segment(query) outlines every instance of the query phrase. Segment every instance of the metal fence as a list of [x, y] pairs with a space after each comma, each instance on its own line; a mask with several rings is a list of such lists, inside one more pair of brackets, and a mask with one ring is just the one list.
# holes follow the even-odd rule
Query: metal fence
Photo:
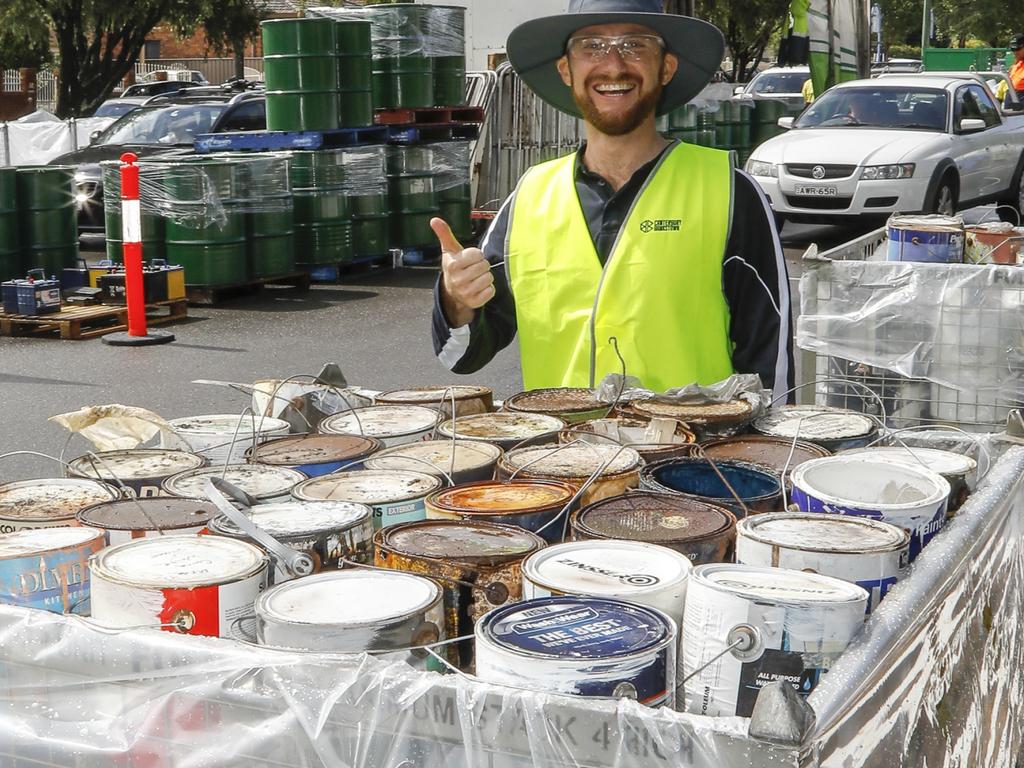
[[[151, 68], [150, 72], [163, 69], [195, 70], [201, 72], [211, 84], [220, 84], [235, 76], [235, 58], [177, 58], [175, 59], [151, 59], [145, 62], [144, 66]], [[244, 61], [246, 79], [257, 80], [263, 80], [263, 59], [259, 57], [247, 57]]]

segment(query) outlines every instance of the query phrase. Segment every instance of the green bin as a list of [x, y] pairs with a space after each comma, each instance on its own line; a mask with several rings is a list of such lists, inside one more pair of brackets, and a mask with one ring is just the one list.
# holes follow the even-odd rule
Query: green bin
[[4, 167], [0, 169], [0, 281], [23, 277], [25, 268], [22, 263], [19, 240], [19, 217], [17, 207], [17, 193], [16, 168]]
[[78, 257], [77, 213], [74, 188], [74, 168], [69, 166], [29, 166], [16, 168], [16, 194], [20, 224], [19, 235], [22, 246], [22, 265], [24, 269], [43, 268], [47, 275], [59, 277], [63, 268], [76, 266]]

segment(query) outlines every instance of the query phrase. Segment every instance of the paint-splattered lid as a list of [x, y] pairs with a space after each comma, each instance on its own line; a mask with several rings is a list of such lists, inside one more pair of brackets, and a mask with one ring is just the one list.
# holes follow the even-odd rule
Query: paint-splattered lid
[[902, 528], [885, 522], [854, 516], [824, 514], [768, 513], [751, 516], [738, 523], [738, 534], [769, 545], [821, 552], [863, 554], [888, 551], [909, 547], [910, 534]]
[[94, 455], [85, 455], [69, 461], [69, 465], [76, 474], [104, 480], [118, 479], [122, 481], [155, 478], [161, 478], [202, 467], [206, 464], [205, 458], [183, 451], [155, 449], [133, 449], [98, 453]]
[[856, 603], [866, 605], [869, 595], [864, 589], [854, 584], [835, 578], [802, 571], [780, 568], [715, 563], [697, 566], [692, 575], [692, 583], [699, 583], [720, 592], [734, 594], [750, 599], [782, 604], [829, 603], [835, 604]]
[[100, 530], [84, 527], [57, 526], [45, 528], [26, 530], [0, 535], [0, 559], [16, 558], [41, 554], [51, 551], [80, 545], [102, 539], [104, 534]]
[[449, 439], [417, 442], [387, 448], [368, 458], [365, 463], [366, 469], [385, 470], [402, 470], [435, 473], [446, 473], [468, 471], [493, 465], [502, 454], [501, 449], [486, 442], [472, 441], [454, 441], [454, 465], [452, 461], [453, 451], [453, 441]]
[[111, 486], [94, 480], [57, 478], [20, 481], [0, 485], [0, 519], [37, 522], [73, 518], [80, 509], [90, 505], [119, 498], [120, 494]]
[[107, 548], [90, 558], [90, 568], [95, 576], [131, 586], [154, 588], [188, 588], [227, 583], [250, 577], [266, 567], [269, 560], [261, 550], [246, 542], [234, 539], [207, 535], [142, 538]]
[[439, 434], [451, 437], [454, 426], [458, 438], [485, 440], [523, 440], [563, 429], [567, 424], [561, 419], [547, 414], [518, 412], [498, 412], [483, 414], [474, 414], [457, 418], [454, 423], [450, 420], [443, 422], [438, 429]]
[[[285, 503], [261, 505], [250, 510], [250, 520], [272, 536], [292, 536], [330, 531], [345, 531], [371, 518], [372, 508], [363, 504], [341, 501], [298, 501]], [[211, 530], [233, 536], [246, 536], [231, 520], [219, 515], [210, 523]]]
[[518, 513], [563, 506], [568, 503], [575, 493], [574, 487], [566, 483], [534, 480], [519, 480], [509, 483], [494, 481], [484, 481], [466, 484], [444, 489], [433, 494], [429, 501], [433, 506], [452, 512], [485, 514], [492, 513]]
[[77, 516], [80, 523], [113, 530], [172, 530], [186, 528], [203, 528], [218, 513], [214, 503], [201, 499], [164, 496], [137, 499], [127, 499], [96, 504], [82, 509]]
[[336, 500], [357, 502], [373, 505], [422, 498], [441, 487], [443, 483], [439, 477], [421, 472], [394, 470], [360, 470], [321, 476], [300, 483], [293, 489], [292, 496], [304, 500]]
[[223, 466], [209, 467], [172, 476], [163, 482], [164, 489], [173, 495], [202, 498], [206, 496], [206, 480], [213, 477], [220, 477], [258, 499], [267, 499], [285, 495], [298, 483], [306, 479], [305, 475], [295, 469], [265, 465], [236, 464], [227, 466], [226, 471]]
[[578, 443], [555, 446], [539, 446], [516, 449], [505, 455], [503, 462], [513, 471], [521, 469], [523, 474], [568, 478], [588, 477], [604, 464], [610, 462], [601, 475], [611, 475], [635, 470], [643, 463], [639, 455], [633, 448], [611, 445], [602, 445], [587, 443]]
[[819, 440], [848, 439], [867, 436], [875, 430], [875, 423], [865, 415], [849, 410], [810, 405], [775, 407], [754, 422], [754, 429], [768, 435], [792, 439], [796, 437], [812, 441]]
[[358, 460], [381, 449], [384, 445], [377, 439], [353, 435], [320, 434], [304, 436], [299, 435], [279, 438], [262, 444], [251, 450], [251, 461], [263, 464], [294, 467], [304, 465]]
[[509, 410], [551, 414], [587, 412], [607, 409], [611, 406], [598, 398], [596, 391], [588, 388], [547, 388], [528, 391], [513, 395], [505, 401], [505, 408]]
[[590, 540], [552, 545], [530, 556], [523, 564], [524, 577], [557, 593], [581, 594], [603, 596], [627, 596], [659, 591], [685, 580], [692, 570], [692, 564], [686, 556], [665, 547], [640, 542], [601, 540]]
[[321, 422], [319, 429], [322, 433], [359, 435], [379, 438], [398, 437], [426, 431], [434, 428], [441, 419], [441, 413], [435, 409], [413, 405], [406, 406], [388, 405], [355, 409], [331, 416]]
[[382, 548], [404, 555], [492, 566], [524, 558], [545, 546], [544, 540], [536, 534], [514, 526], [451, 520], [432, 520], [395, 525], [384, 529], [379, 534]]
[[723, 534], [737, 524], [734, 515], [725, 508], [690, 497], [673, 494], [638, 491], [601, 500], [579, 511], [573, 518], [574, 527], [587, 534], [603, 538], [635, 540], [663, 544], [692, 540]]

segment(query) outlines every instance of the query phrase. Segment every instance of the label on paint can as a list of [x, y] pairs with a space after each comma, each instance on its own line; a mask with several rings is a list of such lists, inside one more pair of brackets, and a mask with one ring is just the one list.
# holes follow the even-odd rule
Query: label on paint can
[[235, 464], [226, 466], [212, 466], [179, 474], [165, 480], [164, 489], [171, 495], [202, 498], [206, 496], [206, 483], [209, 478], [220, 477], [261, 501], [278, 500], [287, 500], [293, 487], [305, 480], [306, 476], [294, 469], [264, 465]]
[[379, 529], [399, 523], [424, 520], [426, 516], [424, 499], [430, 494], [442, 487], [442, 480], [437, 476], [420, 472], [397, 470], [360, 470], [314, 478], [298, 484], [293, 490], [292, 495], [299, 500], [339, 500], [367, 504], [374, 509], [374, 528]]
[[89, 598], [89, 581], [88, 558], [106, 546], [102, 531], [84, 527], [52, 527], [32, 530], [24, 530], [0, 536], [0, 602], [60, 613], [70, 612]]

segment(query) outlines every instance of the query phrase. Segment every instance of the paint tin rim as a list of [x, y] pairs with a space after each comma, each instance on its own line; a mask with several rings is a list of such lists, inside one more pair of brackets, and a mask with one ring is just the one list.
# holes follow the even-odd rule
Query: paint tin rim
[[[286, 421], [271, 416], [257, 416], [253, 419], [249, 417], [237, 414], [204, 414], [196, 416], [176, 418], [168, 421], [175, 433], [182, 433], [186, 435], [221, 436], [234, 434], [236, 427], [238, 436], [244, 435], [263, 434], [280, 431], [290, 432], [291, 425]], [[223, 430], [212, 426], [221, 421], [225, 422]], [[211, 426], [201, 426], [204, 419]], [[195, 427], [189, 422], [196, 422]]]
[[591, 515], [598, 515], [604, 512], [601, 507], [614, 505], [635, 496], [640, 497], [656, 497], [669, 503], [678, 498], [688, 505], [703, 507], [701, 511], [722, 516], [723, 524], [710, 532], [695, 536], [672, 539], [666, 539], [661, 542], [647, 541], [643, 542], [667, 547], [665, 542], [680, 543], [699, 543], [708, 539], [716, 539], [734, 529], [738, 522], [734, 513], [725, 507], [706, 500], [702, 497], [693, 496], [684, 494], [637, 489], [624, 494], [599, 500], [573, 512], [570, 521], [570, 527], [594, 538], [617, 541], [618, 537], [606, 534], [587, 524], [586, 518]]
[[[952, 490], [951, 486], [947, 479], [941, 475], [925, 468], [894, 464], [871, 459], [860, 458], [856, 455], [850, 457], [836, 455], [829, 457], [812, 460], [799, 465], [791, 475], [793, 485], [803, 493], [824, 503], [856, 508], [892, 512], [899, 512], [925, 508], [941, 503], [948, 498]], [[933, 492], [924, 498], [899, 504], [872, 500], [865, 501], [840, 497], [825, 491], [809, 483], [807, 478], [808, 474], [823, 466], [830, 466], [839, 463], [859, 463], [869, 465], [873, 468], [881, 467], [892, 473], [899, 472], [916, 474], [918, 479], [924, 480], [933, 485]]]
[[[552, 414], [521, 411], [499, 411], [480, 414], [470, 414], [459, 416], [454, 419], [449, 418], [438, 425], [437, 433], [451, 440], [454, 427], [456, 440], [483, 441], [523, 441], [561, 430], [566, 427], [566, 421]], [[459, 433], [459, 422], [481, 421], [486, 419], [495, 422], [516, 420], [523, 421], [533, 420], [546, 422], [544, 429], [524, 435], [512, 434], [468, 435]]]
[[[249, 519], [273, 537], [296, 537], [318, 535], [327, 532], [345, 533], [367, 523], [372, 523], [373, 508], [368, 505], [356, 502], [323, 500], [316, 501], [302, 500], [264, 504], [250, 509]], [[305, 507], [309, 505], [326, 505], [337, 508], [345, 508], [353, 514], [349, 519], [324, 519], [315, 527], [298, 527], [287, 529], [259, 522], [261, 518], [276, 514], [287, 522], [286, 514], [294, 507]], [[233, 537], [248, 537], [247, 533], [239, 528], [230, 520], [223, 516], [216, 516], [210, 523], [210, 529], [218, 534]]]
[[332, 473], [300, 482], [292, 490], [292, 496], [303, 501], [331, 501], [340, 500], [347, 501], [351, 499], [331, 499], [306, 495], [307, 488], [330, 481], [341, 484], [356, 486], [360, 480], [370, 480], [370, 474], [386, 479], [397, 480], [401, 474], [407, 480], [413, 480], [417, 482], [429, 481], [430, 487], [422, 490], [414, 490], [405, 495], [394, 495], [386, 497], [376, 497], [374, 501], [361, 501], [356, 503], [375, 504], [386, 504], [423, 498], [443, 486], [443, 481], [439, 476], [423, 472], [404, 470], [379, 470], [366, 469], [339, 473]]
[[[85, 526], [52, 526], [47, 528], [26, 529], [0, 534], [0, 562], [28, 557], [42, 556], [54, 552], [80, 548], [94, 543], [98, 541], [105, 541], [104, 530]], [[58, 537], [63, 534], [77, 534], [72, 541], [51, 543], [41, 543], [33, 548], [22, 549], [15, 551], [5, 551], [6, 546], [14, 539], [29, 539], [39, 536], [51, 536]]]
[[923, 466], [907, 453], [908, 449], [901, 446], [869, 446], [862, 448], [855, 448], [844, 451], [837, 455], [856, 455], [877, 460], [894, 460], [903, 462], [911, 466], [924, 468], [946, 477], [966, 478], [978, 469], [978, 462], [972, 457], [952, 451], [940, 449], [912, 446], [910, 450], [924, 458], [931, 457], [934, 462], [949, 462], [949, 466], [938, 468], [931, 466]]
[[[530, 465], [528, 459], [524, 464], [529, 464], [524, 470], [511, 463], [516, 458], [530, 451], [558, 451], [567, 456], [574, 448], [558, 445], [542, 445], [519, 448], [505, 453], [499, 460], [498, 465], [511, 476], [530, 478], [556, 478], [562, 480], [587, 480], [593, 473], [593, 469], [607, 461], [607, 457], [600, 457], [595, 467], [580, 474], [568, 474], [573, 471], [557, 472], [544, 469], [544, 460], [538, 460]], [[637, 451], [627, 446], [600, 446], [593, 443], [590, 447], [600, 453], [602, 448], [608, 448], [614, 451], [622, 450], [609, 466], [596, 479], [615, 478], [642, 471], [644, 467], [643, 459]], [[616, 469], [615, 465], [621, 461], [628, 461], [627, 467]]]
[[[319, 431], [325, 434], [353, 435], [381, 439], [408, 437], [436, 430], [437, 426], [443, 418], [443, 414], [435, 409], [417, 405], [372, 405], [363, 408], [353, 409], [326, 417], [319, 426]], [[401, 432], [379, 431], [365, 431], [365, 426], [361, 419], [364, 414], [370, 411], [377, 412], [385, 410], [391, 412], [413, 409], [424, 416], [429, 412], [432, 416], [432, 421], [413, 428], [408, 428]], [[359, 431], [337, 431], [336, 423], [350, 418], [354, 420], [354, 429]]]
[[[512, 515], [526, 515], [534, 513], [541, 514], [551, 509], [564, 507], [576, 494], [576, 489], [570, 484], [555, 480], [527, 479], [517, 479], [509, 482], [494, 480], [477, 481], [439, 489], [426, 498], [426, 502], [441, 511], [453, 514], [461, 514], [484, 518]], [[483, 509], [471, 506], [459, 506], [448, 499], [451, 495], [490, 488], [535, 488], [539, 487], [557, 489], [560, 493], [557, 498], [542, 505], [536, 504], [532, 506], [506, 507], [498, 509]]]
[[[818, 405], [779, 405], [772, 408], [753, 422], [752, 426], [757, 432], [769, 436], [792, 440], [794, 436], [799, 440], [810, 442], [821, 441], [832, 442], [862, 439], [869, 437], [877, 432], [877, 424], [867, 416], [852, 410]], [[820, 434], [813, 432], [807, 435], [800, 432], [803, 428], [802, 424], [814, 425], [821, 429], [835, 421], [840, 423], [844, 420], [850, 423], [850, 427], [845, 430], [836, 430], [829, 434]], [[866, 429], [855, 430], [854, 424], [866, 425]], [[833, 418], [819, 417], [814, 414], [826, 414]]]
[[[94, 467], [90, 460], [92, 455], [88, 454], [71, 459], [68, 463], [67, 472], [79, 478], [99, 480], [106, 482], [113, 480], [132, 481], [163, 478], [186, 471], [202, 468], [208, 464], [207, 459], [194, 453], [175, 449], [145, 448], [135, 448], [98, 452], [94, 454], [99, 460]], [[114, 474], [111, 469], [118, 469], [113, 465], [121, 456], [129, 460], [165, 456], [183, 457], [192, 465], [184, 469], [179, 468], [167, 471], [151, 471], [148, 475], [138, 471], [126, 474]]]
[[[376, 438], [359, 435], [346, 435], [330, 433], [313, 433], [308, 435], [287, 435], [269, 440], [246, 450], [245, 457], [251, 463], [272, 466], [293, 468], [297, 466], [328, 464], [340, 462], [358, 462], [381, 450], [384, 446], [383, 442]], [[302, 449], [298, 444], [304, 441], [323, 442], [342, 439], [362, 442], [353, 446], [351, 452], [346, 452], [341, 448], [335, 448], [333, 453], [330, 445], [319, 448], [309, 447], [310, 456], [293, 456], [286, 454], [289, 449]], [[286, 452], [283, 458], [269, 455], [283, 450]]]
[[[691, 583], [721, 594], [734, 595], [756, 603], [767, 603], [801, 607], [810, 603], [820, 606], [844, 605], [865, 601], [870, 602], [870, 595], [861, 586], [836, 578], [816, 573], [764, 566], [755, 566], [730, 563], [711, 563], [694, 567]], [[768, 595], [756, 588], [767, 589], [773, 580], [777, 581], [791, 574], [811, 582], [816, 582], [822, 587], [830, 587], [829, 597], [814, 598], [812, 592], [802, 596], [785, 597], [780, 594]], [[760, 577], [757, 586], [718, 580], [712, 577], [722, 571]]]
[[240, 483], [230, 478], [232, 470], [250, 472], [279, 473], [280, 477], [290, 479], [294, 478], [294, 482], [286, 487], [260, 493], [247, 492], [256, 499], [261, 500], [277, 498], [288, 494], [298, 484], [308, 479], [305, 474], [292, 468], [265, 464], [237, 464], [210, 466], [173, 475], [165, 479], [161, 484], [161, 488], [170, 495], [183, 496], [187, 494], [191, 498], [191, 492], [175, 490], [177, 486], [186, 478], [206, 476], [221, 476], [226, 467], [227, 473], [226, 480], [237, 486], [242, 487]]
[[[396, 554], [402, 558], [428, 560], [433, 562], [465, 564], [479, 569], [499, 568], [512, 563], [521, 562], [546, 547], [547, 542], [536, 533], [517, 526], [500, 523], [437, 519], [398, 523], [382, 528], [374, 533], [374, 548]], [[519, 537], [525, 548], [519, 551], [488, 555], [484, 553], [474, 554], [467, 553], [459, 554], [444, 553], [426, 554], [422, 551], [415, 551], [397, 544], [394, 539], [404, 534], [422, 532], [427, 529], [446, 529], [458, 531], [467, 531], [471, 528], [478, 533]]]
[[40, 516], [17, 515], [5, 508], [3, 497], [7, 491], [25, 488], [37, 488], [48, 485], [62, 486], [66, 488], [82, 488], [87, 486], [95, 486], [108, 497], [104, 502], [121, 500], [123, 497], [116, 487], [102, 481], [86, 478], [40, 478], [42, 479], [13, 481], [0, 484], [0, 519], [20, 523], [41, 523], [65, 520], [74, 520], [79, 510], [99, 502], [90, 502], [67, 514]]
[[[368, 457], [364, 463], [367, 469], [386, 471], [392, 469], [405, 470], [405, 467], [389, 467], [384, 464], [392, 461], [419, 464], [423, 469], [412, 469], [406, 471], [421, 471], [431, 474], [427, 467], [427, 463], [433, 465], [436, 471], [448, 474], [452, 456], [451, 446], [453, 441], [449, 438], [422, 441], [387, 447]], [[504, 453], [501, 448], [486, 441], [462, 440], [455, 440], [455, 473], [471, 472], [480, 470], [496, 463]], [[430, 452], [433, 450], [439, 452], [447, 452], [447, 457], [440, 457], [437, 464], [427, 458], [415, 454], [422, 451]], [[480, 462], [471, 464], [460, 464], [460, 455], [465, 456], [467, 452], [472, 455], [474, 462], [478, 456]]]
[[[120, 499], [90, 505], [82, 509], [75, 515], [81, 525], [115, 531], [132, 531], [141, 530], [154, 531], [161, 530], [172, 531], [206, 526], [217, 514], [216, 507], [208, 500], [196, 497], [166, 496], [157, 496], [140, 498]], [[125, 526], [103, 523], [88, 519], [96, 509], [116, 505], [122, 505], [137, 510], [139, 505], [145, 505], [153, 503], [166, 503], [170, 500], [184, 504], [189, 502], [207, 507], [204, 511], [209, 514], [205, 519], [198, 516], [196, 520], [181, 525], [167, 526], [156, 528], [147, 526], [151, 525], [143, 514], [137, 524]]]
[[[765, 513], [746, 518], [737, 523], [737, 535], [767, 546], [806, 552], [843, 555], [867, 555], [884, 554], [909, 548], [912, 537], [907, 530], [891, 523], [853, 515], [841, 515], [814, 513], [780, 512], [778, 513]], [[764, 532], [764, 528], [778, 521], [799, 521], [804, 520], [810, 523], [829, 523], [883, 532], [891, 537], [891, 541], [870, 546], [852, 544], [848, 547], [802, 544], [792, 541], [783, 540]]]

